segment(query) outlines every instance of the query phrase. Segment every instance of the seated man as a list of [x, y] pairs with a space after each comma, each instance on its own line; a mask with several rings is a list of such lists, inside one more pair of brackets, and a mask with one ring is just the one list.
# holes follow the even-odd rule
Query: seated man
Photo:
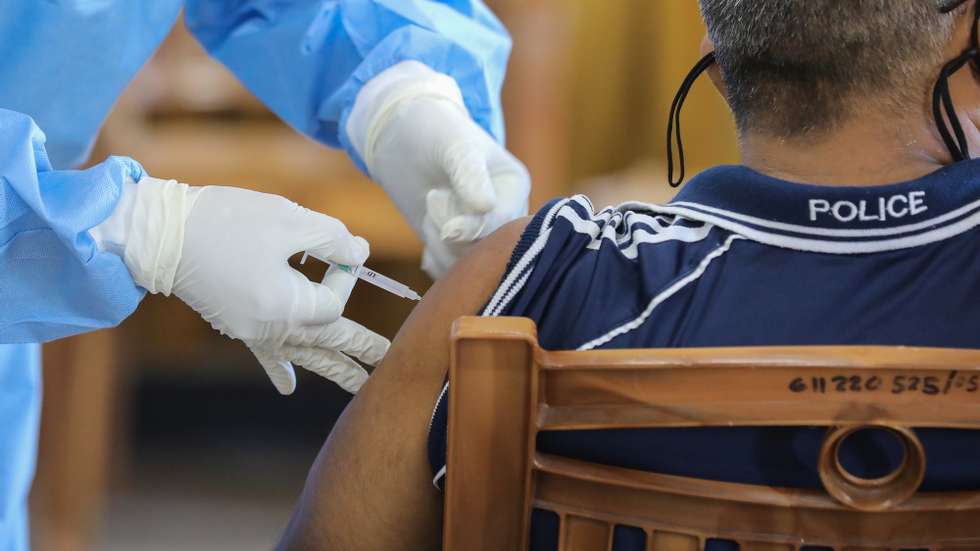
[[[597, 211], [584, 196], [554, 201], [532, 218], [514, 222], [487, 239], [429, 292], [401, 330], [385, 360], [347, 409], [321, 451], [284, 540], [283, 548], [344, 550], [439, 549], [441, 521], [449, 329], [453, 319], [468, 314], [528, 316], [537, 322], [541, 344], [551, 349], [844, 344], [980, 347], [980, 161], [961, 160], [980, 148], [980, 89], [976, 65], [954, 73], [939, 88], [951, 90], [956, 125], [931, 111], [932, 89], [942, 68], [974, 63], [976, 40], [975, 0], [943, 13], [935, 0], [848, 1], [822, 0], [700, 0], [719, 65], [712, 73], [736, 116], [744, 165], [714, 168], [695, 177], [669, 205], [630, 203]], [[545, 451], [633, 468], [732, 481], [819, 488], [814, 465], [823, 428], [750, 427], [648, 431], [583, 431], [544, 435], [538, 445]], [[966, 431], [920, 431], [930, 458], [925, 489], [980, 488], [980, 437]], [[548, 536], [538, 522], [533, 549], [549, 549]], [[644, 549], [622, 539], [616, 549]], [[937, 132], [937, 122], [954, 131]]]

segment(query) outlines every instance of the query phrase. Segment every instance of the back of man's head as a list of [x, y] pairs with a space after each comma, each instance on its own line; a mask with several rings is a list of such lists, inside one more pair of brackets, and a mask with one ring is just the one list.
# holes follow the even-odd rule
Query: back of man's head
[[944, 59], [944, 51], [953, 33], [954, 15], [939, 13], [938, 0], [699, 0], [740, 133], [758, 133], [786, 139], [818, 139], [859, 112], [871, 111], [884, 116], [920, 116], [925, 112], [926, 100]]

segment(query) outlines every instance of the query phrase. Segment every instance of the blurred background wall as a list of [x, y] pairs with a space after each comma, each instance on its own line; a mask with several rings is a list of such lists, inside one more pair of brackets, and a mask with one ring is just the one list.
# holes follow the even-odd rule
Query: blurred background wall
[[[243, 345], [220, 337], [177, 300], [151, 296], [121, 327], [47, 345], [40, 460], [32, 500], [36, 550], [270, 549], [284, 526], [314, 456], [349, 397], [329, 383], [298, 369], [298, 391], [289, 398], [279, 397]], [[703, 31], [695, 0], [490, 0], [514, 36], [514, 51], [505, 93], [509, 147], [529, 166], [534, 182], [532, 211], [551, 197], [586, 191], [598, 206], [630, 199], [665, 201], [674, 193], [665, 183], [664, 157], [666, 112], [678, 84], [696, 60]], [[142, 162], [151, 174], [192, 183], [234, 185], [281, 194], [309, 207], [338, 217], [372, 242], [372, 267], [424, 291], [430, 283], [418, 269], [420, 246], [379, 188], [357, 171], [342, 153], [325, 149], [296, 134], [274, 118], [179, 26], [125, 94], [104, 127], [94, 160], [110, 154], [130, 155]], [[731, 119], [707, 78], [694, 89], [685, 109], [684, 132], [690, 169], [738, 161]], [[412, 304], [360, 285], [348, 306], [347, 315], [392, 338]], [[310, 277], [321, 277], [323, 265], [302, 267]]]

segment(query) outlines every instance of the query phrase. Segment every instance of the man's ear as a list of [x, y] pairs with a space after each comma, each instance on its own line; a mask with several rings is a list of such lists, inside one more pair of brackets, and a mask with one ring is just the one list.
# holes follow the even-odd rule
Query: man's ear
[[[716, 88], [727, 102], [727, 88], [722, 77], [719, 66], [716, 63], [707, 69], [707, 73]], [[715, 50], [714, 45], [708, 34], [705, 34], [700, 45], [700, 53], [702, 57]]]

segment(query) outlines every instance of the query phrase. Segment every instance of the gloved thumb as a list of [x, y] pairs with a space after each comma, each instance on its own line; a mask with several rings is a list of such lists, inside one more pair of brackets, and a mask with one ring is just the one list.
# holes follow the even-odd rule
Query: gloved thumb
[[471, 242], [458, 242], [442, 238], [442, 230], [431, 217], [427, 217], [423, 225], [422, 234], [426, 246], [423, 252], [422, 268], [433, 280], [437, 280], [444, 276], [455, 262], [464, 254]]
[[299, 244], [300, 250], [304, 251], [321, 261], [356, 266], [364, 264], [369, 256], [370, 250], [368, 242], [362, 238], [351, 234], [343, 223], [335, 218], [307, 209], [303, 209], [296, 224], [302, 224], [307, 232], [305, 241]]
[[481, 237], [485, 224], [485, 214], [473, 214], [461, 208], [459, 199], [448, 190], [437, 189], [429, 191], [426, 197], [426, 206], [428, 218], [432, 220], [438, 231], [438, 238], [444, 241], [463, 243], [473, 241]]
[[491, 211], [496, 203], [496, 195], [488, 165], [488, 160], [485, 154], [478, 148], [474, 147], [470, 144], [459, 144], [449, 149], [445, 157], [444, 166], [450, 181], [450, 186], [459, 199], [463, 208], [474, 214], [481, 214]]
[[357, 280], [354, 276], [336, 263], [328, 269], [322, 283], [314, 283], [298, 272], [291, 271], [294, 282], [294, 286], [299, 289], [298, 296], [304, 297], [300, 302], [301, 307], [294, 311], [292, 321], [302, 326], [316, 326], [330, 324], [338, 320], [341, 316], [347, 301]]

